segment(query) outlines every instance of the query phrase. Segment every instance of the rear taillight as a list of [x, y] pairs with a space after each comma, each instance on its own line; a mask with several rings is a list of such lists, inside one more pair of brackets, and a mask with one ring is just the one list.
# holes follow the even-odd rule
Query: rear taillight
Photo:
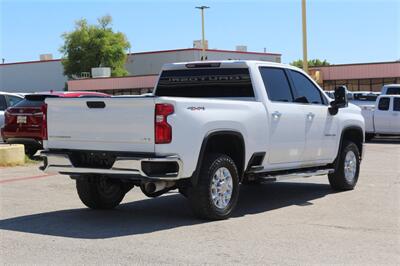
[[7, 125], [8, 124], [10, 119], [10, 115], [9, 108], [4, 112], [4, 125]]
[[161, 144], [170, 143], [172, 140], [172, 129], [171, 125], [168, 124], [167, 119], [168, 115], [171, 115], [174, 111], [174, 106], [170, 104], [156, 104], [155, 107], [155, 143], [157, 144]]
[[47, 140], [48, 138], [47, 121], [47, 104], [43, 104], [41, 107], [42, 115], [42, 129], [41, 127], [42, 133], [42, 140]]

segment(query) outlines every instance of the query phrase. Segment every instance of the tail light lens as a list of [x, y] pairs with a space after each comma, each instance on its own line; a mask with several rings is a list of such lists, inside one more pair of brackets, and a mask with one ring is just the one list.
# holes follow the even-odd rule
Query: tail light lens
[[170, 104], [156, 104], [155, 107], [155, 143], [157, 144], [161, 144], [170, 143], [172, 140], [172, 129], [171, 125], [169, 125], [166, 118], [174, 112], [174, 106]]
[[4, 125], [7, 125], [9, 123], [10, 117], [10, 112], [8, 107], [4, 113]]
[[48, 138], [47, 120], [47, 104], [43, 104], [41, 107], [42, 115], [42, 129], [41, 127], [42, 133], [42, 140], [47, 140]]

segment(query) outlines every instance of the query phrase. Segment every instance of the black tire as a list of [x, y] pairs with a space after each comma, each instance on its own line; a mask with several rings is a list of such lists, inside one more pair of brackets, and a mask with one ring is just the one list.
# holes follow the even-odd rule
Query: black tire
[[258, 179], [250, 180], [246, 179], [248, 178], [244, 178], [241, 183], [242, 185], [247, 186], [257, 186], [261, 184], [261, 180], [257, 178]]
[[25, 145], [25, 153], [29, 158], [33, 158], [36, 153], [39, 149], [36, 147], [29, 146]]
[[[239, 177], [237, 168], [233, 160], [228, 156], [223, 154], [211, 153], [212, 154], [207, 154], [201, 168], [199, 178], [196, 186], [191, 187], [188, 191], [188, 197], [193, 211], [196, 216], [202, 219], [213, 220], [220, 220], [228, 218], [235, 207], [237, 203], [239, 192]], [[231, 192], [232, 191], [230, 199], [226, 207], [222, 208], [217, 207], [212, 198], [212, 194], [211, 190], [213, 178], [217, 170], [223, 168], [228, 169], [232, 182]]]
[[[356, 144], [352, 142], [348, 141], [344, 141], [341, 149], [339, 154], [337, 158], [336, 168], [334, 173], [328, 175], [330, 186], [335, 190], [341, 191], [346, 190], [351, 190], [355, 187], [358, 180], [359, 173], [360, 169], [360, 155], [359, 150]], [[345, 164], [346, 157], [349, 153], [353, 153], [355, 157], [355, 163], [356, 161], [354, 177], [350, 174], [346, 179], [345, 169], [346, 163]], [[347, 164], [347, 168], [351, 168], [353, 164]]]
[[366, 133], [365, 136], [365, 140], [367, 141], [371, 141], [375, 136], [375, 134], [371, 133]]
[[119, 180], [94, 175], [89, 177], [79, 178], [76, 181], [76, 186], [79, 197], [82, 202], [88, 207], [92, 209], [112, 209], [119, 205], [125, 195], [127, 191]]

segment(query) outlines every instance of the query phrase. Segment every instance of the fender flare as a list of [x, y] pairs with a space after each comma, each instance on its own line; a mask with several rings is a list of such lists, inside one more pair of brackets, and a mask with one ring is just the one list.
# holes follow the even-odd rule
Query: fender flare
[[[365, 135], [361, 127], [357, 126], [348, 126], [343, 128], [341, 133], [338, 150], [337, 155], [333, 163], [334, 168], [336, 171], [337, 165], [337, 160], [340, 155], [341, 154], [344, 137], [344, 135], [347, 131], [351, 130], [355, 130], [362, 134], [362, 141], [361, 145], [363, 145], [365, 140]], [[363, 148], [360, 152], [361, 158], [363, 154]]]
[[[202, 162], [206, 154], [206, 150], [208, 142], [211, 138], [220, 135], [229, 135], [234, 136], [239, 138], [243, 147], [243, 154], [245, 157], [245, 144], [243, 136], [240, 132], [232, 130], [222, 130], [218, 131], [213, 131], [209, 132], [204, 136], [200, 150], [195, 170], [190, 178], [191, 182], [193, 186], [197, 185], [201, 167], [202, 167]], [[243, 164], [247, 163], [246, 162], [244, 157]], [[244, 171], [244, 164], [242, 167]]]

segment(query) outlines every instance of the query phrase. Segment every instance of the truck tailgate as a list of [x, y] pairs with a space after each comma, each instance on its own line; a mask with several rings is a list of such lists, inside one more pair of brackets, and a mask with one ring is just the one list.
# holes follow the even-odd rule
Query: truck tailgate
[[154, 152], [154, 98], [150, 97], [131, 97], [127, 98], [76, 98], [72, 99], [62, 98], [46, 98], [47, 108], [48, 141], [44, 143], [46, 149], [69, 149], [90, 150], [113, 151], [148, 152]]

